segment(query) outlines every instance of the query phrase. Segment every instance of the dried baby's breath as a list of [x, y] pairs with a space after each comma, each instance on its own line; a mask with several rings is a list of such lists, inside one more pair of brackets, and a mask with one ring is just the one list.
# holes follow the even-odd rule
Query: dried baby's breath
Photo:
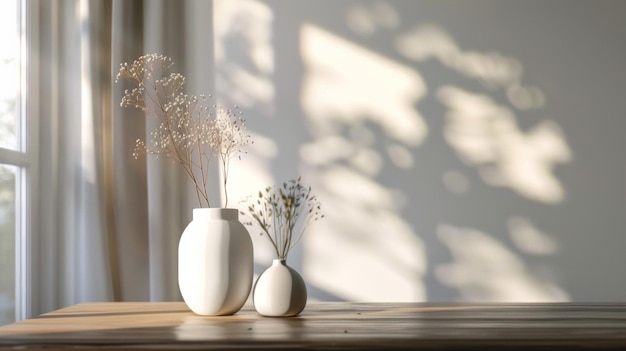
[[115, 81], [126, 80], [136, 84], [134, 88], [125, 90], [119, 106], [136, 108], [161, 121], [158, 128], [149, 133], [148, 143], [138, 138], [133, 154], [135, 158], [147, 154], [168, 158], [178, 163], [194, 184], [200, 207], [210, 207], [207, 189], [209, 169], [213, 156], [217, 157], [222, 166], [224, 184], [225, 206], [228, 204], [227, 185], [229, 162], [232, 157], [241, 153], [243, 148], [250, 144], [249, 135], [246, 130], [245, 124], [236, 111], [215, 105], [209, 106], [205, 95], [188, 95], [184, 93], [185, 76], [169, 71], [173, 64], [171, 58], [156, 54], [147, 54], [130, 63], [122, 63]]

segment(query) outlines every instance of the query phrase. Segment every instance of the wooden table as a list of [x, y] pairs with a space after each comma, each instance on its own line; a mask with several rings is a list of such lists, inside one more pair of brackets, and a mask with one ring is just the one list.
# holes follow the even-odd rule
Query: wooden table
[[300, 316], [292, 318], [267, 318], [259, 316], [252, 308], [246, 307], [233, 316], [209, 317], [195, 315], [182, 303], [94, 303], [80, 304], [42, 315], [35, 318], [0, 327], [0, 349], [31, 350], [83, 350], [106, 349], [120, 350], [169, 349], [183, 350], [192, 349], [311, 349], [334, 350], [342, 349], [421, 350], [566, 350], [586, 349], [626, 350], [626, 304], [460, 304], [404, 303], [359, 304], [355, 303], [310, 303]]

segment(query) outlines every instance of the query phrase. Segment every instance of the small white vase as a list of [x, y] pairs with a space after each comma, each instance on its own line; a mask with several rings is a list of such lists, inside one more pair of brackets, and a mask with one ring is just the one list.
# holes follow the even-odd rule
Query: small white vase
[[274, 259], [272, 265], [258, 277], [253, 289], [253, 304], [258, 313], [264, 316], [273, 317], [288, 317], [298, 315], [305, 307], [307, 300], [307, 292], [305, 283], [299, 273], [287, 265], [284, 260]]
[[179, 241], [178, 254], [178, 281], [180, 291], [185, 302], [190, 309], [197, 314], [204, 315], [230, 315], [239, 311], [246, 301], [251, 289], [253, 277], [253, 247], [248, 231], [238, 219], [238, 209], [210, 208], [195, 208], [193, 212], [193, 218], [184, 231]]

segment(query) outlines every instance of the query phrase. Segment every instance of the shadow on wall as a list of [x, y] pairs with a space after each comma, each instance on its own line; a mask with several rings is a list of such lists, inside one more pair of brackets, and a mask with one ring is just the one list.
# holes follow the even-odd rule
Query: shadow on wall
[[[529, 201], [548, 207], [562, 202], [566, 193], [553, 168], [570, 160], [572, 155], [559, 124], [545, 119], [525, 131], [518, 123], [518, 113], [539, 114], [546, 98], [540, 88], [523, 84], [523, 65], [515, 59], [493, 52], [472, 51], [461, 47], [442, 26], [415, 21], [386, 2], [357, 1], [330, 3], [314, 8], [309, 4], [275, 1], [231, 0], [215, 2], [217, 84], [218, 94], [223, 103], [237, 104], [243, 109], [256, 144], [244, 161], [232, 166], [230, 196], [241, 199], [263, 187], [301, 174], [319, 196], [327, 218], [311, 227], [300, 250], [289, 261], [304, 274], [312, 299], [363, 301], [568, 301], [568, 294], [555, 283], [552, 268], [541, 263], [532, 264], [535, 257], [548, 257], [557, 253], [560, 244], [515, 209]], [[253, 234], [257, 264], [267, 265], [272, 257], [269, 245]]]

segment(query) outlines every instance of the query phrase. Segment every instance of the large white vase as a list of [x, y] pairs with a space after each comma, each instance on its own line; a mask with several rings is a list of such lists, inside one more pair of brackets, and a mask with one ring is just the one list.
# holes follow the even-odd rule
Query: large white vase
[[305, 307], [307, 300], [307, 292], [305, 283], [299, 273], [287, 265], [284, 260], [274, 259], [272, 265], [267, 269], [258, 277], [253, 289], [253, 304], [258, 313], [264, 316], [273, 317], [288, 317], [298, 315]]
[[179, 241], [178, 256], [178, 279], [180, 291], [185, 302], [190, 309], [197, 314], [204, 315], [230, 315], [239, 311], [246, 301], [251, 289], [253, 277], [253, 247], [248, 231], [238, 219], [238, 209], [210, 208], [195, 208], [193, 212], [193, 218], [184, 231]]

